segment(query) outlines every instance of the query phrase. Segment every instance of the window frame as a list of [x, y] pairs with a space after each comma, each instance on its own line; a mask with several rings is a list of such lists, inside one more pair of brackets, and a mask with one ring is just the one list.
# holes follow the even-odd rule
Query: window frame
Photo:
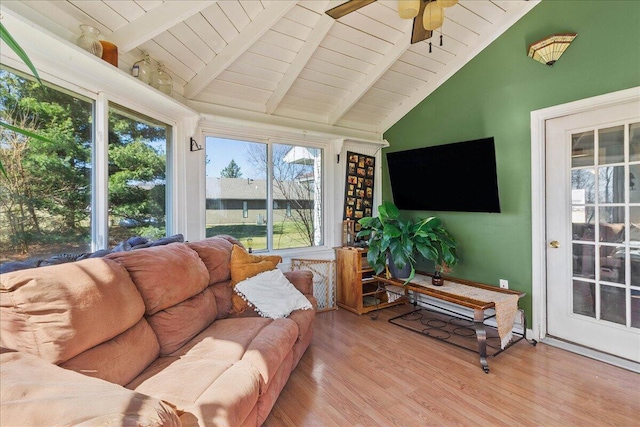
[[[174, 142], [178, 137], [181, 123], [155, 110], [134, 103], [115, 94], [104, 91], [94, 92], [80, 85], [83, 83], [72, 83], [64, 79], [57, 77], [54, 68], [45, 64], [37, 70], [42, 80], [45, 85], [54, 89], [85, 100], [92, 103], [92, 114], [93, 124], [92, 128], [91, 155], [92, 174], [91, 179], [91, 251], [95, 251], [108, 248], [108, 118], [110, 105], [123, 107], [141, 115], [163, 123], [172, 129], [167, 139], [166, 162], [166, 230], [167, 236], [173, 234], [176, 227], [175, 214], [175, 187], [178, 180], [176, 168], [177, 146]], [[33, 75], [18, 64], [14, 64], [3, 57], [2, 68], [28, 79], [34, 80]]]
[[[146, 122], [151, 126], [164, 126], [167, 130], [164, 146], [165, 156], [165, 223], [165, 236], [169, 236], [173, 234], [169, 228], [168, 214], [172, 203], [172, 195], [173, 193], [169, 178], [169, 173], [172, 163], [170, 156], [173, 144], [173, 126], [165, 122], [143, 113], [139, 111], [135, 111], [111, 100], [108, 100], [107, 121], [111, 112], [115, 112], [120, 115], [139, 122]], [[109, 175], [107, 169], [107, 227], [109, 220], [109, 198], [108, 183]], [[108, 156], [109, 144], [108, 139], [106, 150]], [[110, 238], [107, 232], [106, 239]]]
[[[335, 171], [330, 170], [329, 158], [334, 158], [334, 144], [336, 139], [329, 135], [311, 135], [305, 131], [280, 127], [261, 126], [254, 124], [250, 125], [226, 126], [214, 123], [210, 120], [206, 120], [200, 125], [201, 141], [205, 144], [208, 137], [267, 144], [267, 200], [266, 207], [268, 220], [267, 225], [267, 253], [277, 253], [285, 257], [325, 252], [333, 246], [333, 232], [329, 230], [329, 225], [334, 221], [334, 205], [333, 196], [328, 194], [327, 189], [334, 188], [333, 176]], [[321, 149], [323, 154], [321, 163], [322, 173], [321, 189], [322, 193], [322, 245], [295, 248], [277, 249], [273, 248], [273, 152], [273, 144], [281, 144]], [[204, 210], [206, 191], [204, 183], [206, 179], [206, 172], [204, 168], [204, 154], [202, 164], [203, 162], [202, 177], [203, 186], [201, 197], [203, 209], [201, 226], [202, 234], [205, 234], [206, 225], [204, 219]]]
[[94, 147], [94, 157], [92, 161], [94, 165], [94, 198], [91, 205], [97, 208], [92, 210], [92, 220], [95, 225], [92, 229], [92, 251], [108, 248], [108, 225], [109, 217], [108, 213], [109, 205], [108, 200], [109, 196], [108, 187], [108, 139], [109, 125], [108, 120], [110, 107], [123, 107], [141, 115], [145, 116], [163, 123], [172, 129], [170, 136], [167, 141], [166, 154], [166, 220], [166, 235], [172, 235], [175, 231], [175, 189], [176, 175], [175, 166], [177, 129], [178, 123], [155, 111], [134, 104], [116, 95], [105, 92], [98, 92], [95, 104]]

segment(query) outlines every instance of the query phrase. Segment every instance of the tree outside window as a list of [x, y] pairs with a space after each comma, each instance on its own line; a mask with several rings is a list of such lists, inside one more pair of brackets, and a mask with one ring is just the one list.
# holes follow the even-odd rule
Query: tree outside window
[[6, 177], [0, 175], [0, 257], [1, 261], [18, 260], [64, 252], [89, 252], [91, 245], [91, 204], [92, 102], [53, 87], [40, 85], [31, 79], [6, 70], [0, 70], [0, 121], [37, 133], [51, 140], [47, 142], [27, 137], [2, 127], [0, 143], [0, 159], [7, 173]]
[[140, 236], [154, 240], [166, 236], [166, 155], [172, 127], [119, 106], [112, 106], [109, 110], [109, 242], [110, 247], [133, 236]]
[[[132, 236], [139, 235], [156, 239], [165, 235], [166, 209], [166, 156], [171, 127], [122, 107], [112, 106], [108, 114], [109, 130], [108, 163], [109, 194], [92, 194], [92, 176], [95, 166], [92, 159], [94, 111], [93, 101], [65, 90], [49, 85], [40, 85], [20, 73], [2, 69], [0, 73], [0, 120], [44, 136], [52, 142], [46, 142], [26, 137], [1, 127], [0, 158], [8, 176], [0, 176], [0, 262], [45, 258], [60, 254], [80, 254], [92, 251], [92, 197], [99, 200], [109, 198], [109, 248]], [[106, 216], [108, 212], [93, 212], [100, 216]]]

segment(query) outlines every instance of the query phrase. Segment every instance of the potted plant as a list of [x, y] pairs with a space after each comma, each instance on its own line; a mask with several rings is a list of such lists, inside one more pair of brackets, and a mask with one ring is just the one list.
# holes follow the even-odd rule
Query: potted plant
[[415, 275], [416, 256], [419, 255], [435, 262], [437, 274], [444, 268], [449, 268], [457, 263], [456, 243], [452, 236], [443, 228], [439, 219], [435, 217], [431, 217], [415, 221], [399, 218], [399, 209], [392, 203], [387, 201], [378, 207], [378, 217], [364, 217], [358, 221], [362, 228], [358, 233], [357, 237], [369, 237], [368, 246], [367, 260], [378, 275], [385, 269], [388, 260], [400, 270], [410, 265], [410, 271], [405, 283], [411, 281]]

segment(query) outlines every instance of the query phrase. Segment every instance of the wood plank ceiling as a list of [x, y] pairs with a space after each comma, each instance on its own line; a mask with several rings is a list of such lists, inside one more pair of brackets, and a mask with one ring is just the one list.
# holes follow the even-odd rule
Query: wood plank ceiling
[[85, 0], [15, 1], [3, 0], [3, 5], [73, 44], [80, 34], [79, 24], [89, 24], [99, 29], [104, 39], [115, 43], [119, 49], [121, 70], [128, 72], [144, 51], [149, 53], [154, 62], [162, 62], [173, 78], [175, 98], [200, 111], [212, 111], [229, 116], [274, 117], [381, 134], [420, 102], [477, 53], [538, 3], [524, 0], [460, 0], [458, 4], [445, 10], [445, 21], [442, 28], [443, 46], [439, 45], [439, 30], [435, 34], [430, 52], [429, 40], [410, 45], [412, 20], [404, 20], [398, 17], [396, 0], [379, 0], [335, 21], [323, 12], [343, 1], [317, 0], [286, 1], [282, 0], [160, 1], [156, 0]]

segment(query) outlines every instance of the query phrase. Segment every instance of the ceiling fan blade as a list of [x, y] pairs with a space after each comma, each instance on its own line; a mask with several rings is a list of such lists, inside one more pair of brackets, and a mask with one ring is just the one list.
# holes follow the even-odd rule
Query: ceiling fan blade
[[411, 39], [411, 44], [415, 44], [432, 37], [432, 31], [425, 29], [423, 23], [423, 17], [425, 8], [428, 3], [430, 3], [430, 0], [424, 0], [420, 2], [420, 9], [418, 15], [414, 19], [413, 23], [413, 27]]
[[377, 0], [348, 0], [348, 1], [333, 8], [326, 11], [325, 13], [336, 20], [367, 5], [376, 1]]

